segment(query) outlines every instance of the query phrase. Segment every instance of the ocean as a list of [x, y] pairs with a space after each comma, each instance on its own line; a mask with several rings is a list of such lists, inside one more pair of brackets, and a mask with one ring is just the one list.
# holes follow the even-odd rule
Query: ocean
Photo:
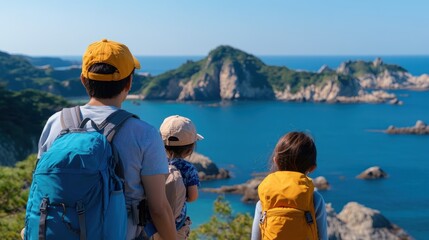
[[[324, 176], [330, 183], [332, 189], [320, 192], [327, 203], [331, 203], [336, 212], [340, 212], [346, 203], [353, 201], [378, 210], [392, 222], [403, 228], [416, 239], [427, 239], [429, 232], [429, 136], [407, 135], [388, 135], [377, 130], [383, 130], [392, 125], [399, 127], [413, 126], [419, 119], [429, 124], [429, 91], [414, 91], [398, 90], [393, 92], [404, 102], [403, 106], [384, 104], [348, 104], [304, 103], [265, 101], [254, 101], [232, 102], [219, 105], [207, 103], [182, 103], [158, 101], [142, 101], [137, 105], [130, 101], [124, 102], [124, 108], [137, 114], [144, 120], [158, 127], [164, 118], [175, 113], [191, 118], [195, 123], [199, 132], [206, 138], [197, 144], [197, 152], [206, 155], [220, 167], [230, 170], [232, 174], [232, 179], [204, 182], [201, 187], [218, 187], [225, 185], [241, 184], [252, 178], [252, 173], [264, 172], [269, 170], [269, 159], [275, 144], [282, 135], [290, 131], [305, 131], [314, 137], [318, 152], [318, 168], [309, 177]], [[341, 62], [349, 60], [374, 60], [376, 56], [260, 56], [266, 64], [284, 66], [293, 69], [316, 71], [324, 64], [336, 69]], [[189, 57], [139, 57], [144, 72], [156, 75], [179, 66], [187, 60], [200, 60], [201, 56]], [[213, 201], [217, 198], [217, 194], [200, 192], [198, 201], [189, 204], [189, 213], [193, 222], [193, 228], [208, 221], [213, 212]], [[383, 62], [400, 65], [415, 75], [429, 73], [429, 56], [382, 56]], [[359, 173], [371, 166], [380, 166], [388, 175], [387, 179], [368, 181], [355, 179]], [[255, 204], [245, 204], [240, 201], [241, 195], [225, 195], [235, 212], [246, 212], [253, 216]]]

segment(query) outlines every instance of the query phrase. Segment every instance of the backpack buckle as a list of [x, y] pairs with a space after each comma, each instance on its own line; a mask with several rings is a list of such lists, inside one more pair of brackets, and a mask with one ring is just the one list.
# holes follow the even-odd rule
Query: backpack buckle
[[49, 199], [45, 197], [46, 198], [43, 198], [41, 203], [40, 206], [40, 212], [45, 213], [46, 213], [49, 202]]
[[84, 212], [85, 214], [85, 210], [84, 206], [83, 201], [78, 201], [76, 204], [76, 211], [78, 214], [79, 215], [83, 214]]
[[308, 211], [305, 212], [305, 217], [306, 221], [308, 224], [312, 224], [313, 223], [313, 219], [311, 213]]

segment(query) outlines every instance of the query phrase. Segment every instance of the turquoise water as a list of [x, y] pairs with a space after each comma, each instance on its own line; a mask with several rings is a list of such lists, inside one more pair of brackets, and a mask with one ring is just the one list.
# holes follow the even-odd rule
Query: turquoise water
[[[332, 203], [333, 207], [338, 213], [347, 202], [355, 201], [373, 209], [377, 209], [391, 221], [400, 226], [417, 239], [426, 239], [429, 234], [429, 136], [397, 135], [388, 135], [373, 130], [386, 129], [389, 125], [402, 126], [412, 126], [418, 119], [429, 123], [429, 91], [394, 91], [405, 104], [401, 106], [382, 104], [341, 104], [295, 103], [264, 101], [233, 102], [221, 105], [205, 103], [182, 103], [155, 101], [143, 101], [138, 106], [129, 101], [125, 102], [124, 108], [138, 114], [141, 118], [158, 127], [165, 117], [172, 114], [180, 114], [191, 118], [205, 139], [198, 144], [197, 151], [211, 158], [218, 166], [229, 169], [234, 176], [230, 179], [202, 183], [202, 187], [218, 187], [224, 185], [240, 184], [250, 179], [252, 173], [267, 171], [269, 167], [268, 160], [276, 142], [280, 136], [289, 131], [305, 131], [311, 134], [315, 139], [318, 150], [318, 167], [311, 177], [325, 176], [332, 186], [330, 190], [321, 192], [327, 202]], [[341, 62], [352, 59], [374, 60], [374, 56], [350, 57], [345, 56], [329, 57], [278, 57], [269, 56], [260, 58], [268, 64], [315, 71], [324, 63], [335, 69]], [[197, 60], [203, 57], [147, 57], [139, 58], [144, 70], [155, 75], [177, 67], [188, 59]], [[189, 204], [189, 213], [193, 220], [193, 228], [208, 220], [213, 212], [213, 203], [217, 195], [210, 193], [200, 193], [199, 201]], [[401, 65], [415, 75], [429, 73], [429, 56], [386, 56], [382, 59], [387, 63]], [[367, 168], [376, 165], [381, 167], [390, 175], [387, 179], [376, 181], [363, 181], [354, 177]], [[226, 199], [230, 201], [235, 212], [247, 212], [253, 216], [254, 205], [241, 203], [239, 195], [227, 195]]]

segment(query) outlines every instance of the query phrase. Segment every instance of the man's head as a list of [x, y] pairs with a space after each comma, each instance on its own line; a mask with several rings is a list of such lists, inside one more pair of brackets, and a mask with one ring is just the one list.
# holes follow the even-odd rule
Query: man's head
[[101, 40], [101, 41], [90, 44], [83, 56], [82, 61], [82, 73], [81, 75], [82, 81], [90, 97], [101, 98], [112, 98], [116, 96], [125, 89], [130, 87], [131, 78], [135, 68], [140, 69], [140, 64], [136, 58], [132, 55], [127, 46], [123, 44], [105, 39]]

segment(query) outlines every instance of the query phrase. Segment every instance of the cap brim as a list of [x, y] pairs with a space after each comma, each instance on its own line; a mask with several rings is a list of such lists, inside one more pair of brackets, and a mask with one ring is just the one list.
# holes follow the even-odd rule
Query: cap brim
[[135, 68], [138, 69], [142, 68], [141, 67], [140, 63], [139, 62], [136, 57], [133, 56]]
[[197, 135], [197, 140], [203, 140], [204, 138], [202, 135], [198, 134]]

